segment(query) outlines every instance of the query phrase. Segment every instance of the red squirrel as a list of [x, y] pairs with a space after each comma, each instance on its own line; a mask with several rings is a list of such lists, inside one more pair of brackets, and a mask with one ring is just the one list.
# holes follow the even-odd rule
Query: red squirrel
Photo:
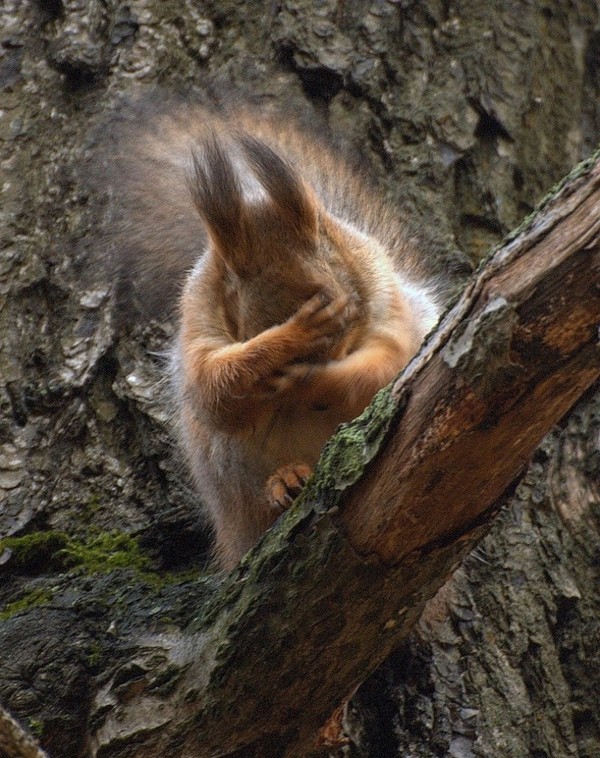
[[391, 381], [408, 362], [440, 315], [442, 287], [426, 272], [421, 247], [405, 231], [400, 216], [359, 172], [354, 171], [337, 153], [299, 127], [247, 110], [222, 115], [198, 105], [180, 104], [127, 126], [116, 146], [114, 191], [120, 210], [115, 246], [122, 249], [122, 267], [136, 283], [138, 300], [153, 308], [158, 299], [175, 302], [178, 327], [170, 362], [178, 436], [198, 492], [214, 530], [217, 559], [222, 568], [231, 569], [298, 494], [335, 427], [361, 413], [377, 391]]

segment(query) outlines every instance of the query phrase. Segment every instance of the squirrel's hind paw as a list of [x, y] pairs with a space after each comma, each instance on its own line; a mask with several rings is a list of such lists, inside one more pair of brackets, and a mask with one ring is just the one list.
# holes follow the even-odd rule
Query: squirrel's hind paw
[[300, 492], [306, 481], [312, 472], [309, 466], [303, 463], [295, 463], [282, 466], [266, 481], [266, 494], [269, 505], [280, 513], [284, 512], [293, 502]]

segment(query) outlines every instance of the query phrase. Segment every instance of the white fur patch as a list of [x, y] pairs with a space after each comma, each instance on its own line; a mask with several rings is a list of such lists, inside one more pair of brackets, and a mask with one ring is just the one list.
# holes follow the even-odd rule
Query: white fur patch
[[408, 301], [409, 304], [419, 316], [419, 321], [422, 326], [424, 335], [431, 331], [437, 324], [442, 312], [442, 306], [437, 300], [433, 290], [425, 286], [416, 284], [405, 279], [402, 274], [395, 273], [395, 277], [399, 288]]

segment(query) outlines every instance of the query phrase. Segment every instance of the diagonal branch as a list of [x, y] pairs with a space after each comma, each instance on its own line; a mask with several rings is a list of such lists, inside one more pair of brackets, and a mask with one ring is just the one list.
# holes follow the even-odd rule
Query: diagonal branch
[[134, 695], [119, 700], [110, 682], [95, 700], [98, 727], [92, 739], [97, 754], [137, 756], [307, 756], [314, 750], [317, 731], [335, 709], [411, 630], [424, 605], [486, 531], [504, 496], [544, 435], [600, 375], [598, 328], [600, 321], [600, 162], [593, 159], [581, 165], [481, 268], [420, 353], [393, 387], [380, 393], [361, 418], [341, 429], [327, 447], [315, 475], [297, 506], [275, 526], [236, 571], [222, 581], [189, 630], [137, 639], [136, 670], [143, 672]]

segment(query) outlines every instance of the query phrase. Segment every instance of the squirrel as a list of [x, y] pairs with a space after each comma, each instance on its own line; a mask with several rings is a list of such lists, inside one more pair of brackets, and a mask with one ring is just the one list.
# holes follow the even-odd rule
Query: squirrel
[[126, 122], [114, 147], [115, 245], [125, 277], [133, 282], [138, 302], [153, 312], [174, 306], [178, 326], [169, 361], [178, 438], [215, 535], [217, 561], [223, 569], [231, 569], [297, 496], [315, 464], [324, 445], [339, 424], [358, 416], [374, 397], [407, 364], [440, 316], [444, 285], [428, 272], [424, 252], [399, 216], [363, 176], [320, 139], [290, 121], [280, 121], [246, 108], [223, 114], [199, 104], [181, 103], [148, 116], [143, 109]]

